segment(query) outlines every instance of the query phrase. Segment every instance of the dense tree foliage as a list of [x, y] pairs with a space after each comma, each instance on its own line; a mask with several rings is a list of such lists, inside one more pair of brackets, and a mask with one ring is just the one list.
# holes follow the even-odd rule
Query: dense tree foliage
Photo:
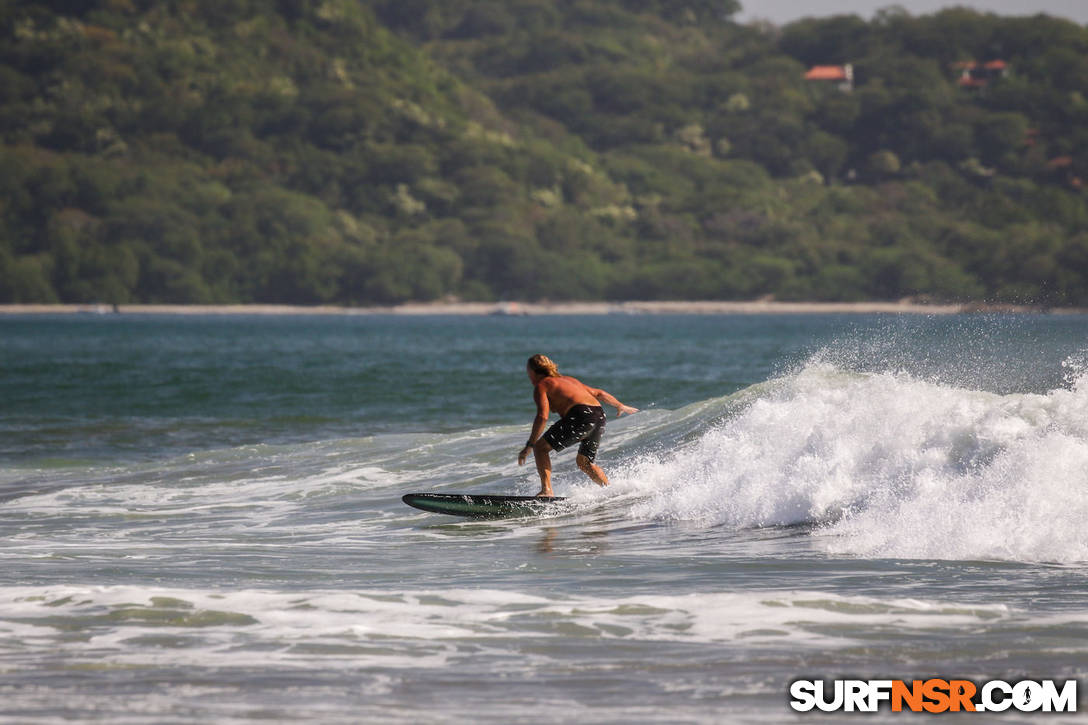
[[[1080, 182], [1088, 173], [1088, 29], [1044, 16], [1008, 19], [957, 8], [921, 18], [888, 9], [869, 22], [854, 16], [802, 21], [782, 28], [736, 24], [733, 0], [329, 0], [5, 0], [0, 12], [0, 302], [198, 302], [389, 303], [456, 296], [467, 299], [777, 298], [834, 300], [928, 298], [1088, 305], [1088, 204]], [[847, 64], [854, 70], [852, 90], [804, 77], [809, 66]]]

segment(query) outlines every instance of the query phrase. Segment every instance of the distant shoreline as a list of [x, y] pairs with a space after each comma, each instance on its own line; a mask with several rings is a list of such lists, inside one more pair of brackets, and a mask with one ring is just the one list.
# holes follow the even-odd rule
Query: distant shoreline
[[1039, 314], [1088, 314], [1088, 309], [976, 303], [948, 304], [927, 304], [911, 301], [889, 302], [789, 302], [756, 300], [752, 301], [673, 301], [492, 303], [482, 302], [443, 302], [359, 307], [250, 304], [192, 305], [127, 304], [123, 305], [69, 304], [38, 304], [0, 305], [0, 315], [95, 314], [178, 315], [447, 315], [481, 316], [599, 315], [616, 314], [697, 314], [720, 315], [801, 314], [899, 314], [942, 315], [980, 313]]

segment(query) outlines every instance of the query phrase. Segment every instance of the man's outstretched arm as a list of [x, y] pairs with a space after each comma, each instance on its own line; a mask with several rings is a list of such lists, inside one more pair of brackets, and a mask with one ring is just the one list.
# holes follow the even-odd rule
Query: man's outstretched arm
[[618, 416], [625, 414], [631, 414], [639, 411], [637, 408], [625, 405], [605, 390], [591, 388], [587, 387], [590, 393], [599, 401], [614, 407], [617, 409]]

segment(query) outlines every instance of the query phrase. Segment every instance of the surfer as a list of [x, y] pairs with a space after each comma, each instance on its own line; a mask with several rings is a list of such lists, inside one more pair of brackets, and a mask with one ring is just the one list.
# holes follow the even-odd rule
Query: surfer
[[[580, 443], [576, 460], [579, 469], [600, 486], [608, 486], [608, 479], [603, 470], [594, 463], [600, 441], [605, 425], [603, 402], [616, 408], [619, 415], [635, 413], [638, 409], [623, 404], [608, 392], [587, 386], [575, 378], [559, 374], [556, 364], [545, 355], [538, 354], [530, 357], [527, 363], [527, 373], [534, 387], [533, 396], [537, 411], [528, 441], [518, 455], [518, 464], [523, 465], [530, 451], [534, 453], [535, 461], [541, 484], [538, 496], [552, 496], [550, 450], [560, 451], [576, 442]], [[560, 420], [544, 432], [550, 414], [553, 410], [561, 416]]]

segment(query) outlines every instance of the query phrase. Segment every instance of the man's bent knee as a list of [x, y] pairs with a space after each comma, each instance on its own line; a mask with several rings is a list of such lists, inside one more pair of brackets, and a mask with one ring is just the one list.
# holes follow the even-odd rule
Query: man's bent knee
[[608, 479], [603, 470], [599, 468], [596, 464], [584, 455], [579, 454], [576, 459], [578, 467], [587, 475], [600, 486], [607, 486], [609, 483]]

